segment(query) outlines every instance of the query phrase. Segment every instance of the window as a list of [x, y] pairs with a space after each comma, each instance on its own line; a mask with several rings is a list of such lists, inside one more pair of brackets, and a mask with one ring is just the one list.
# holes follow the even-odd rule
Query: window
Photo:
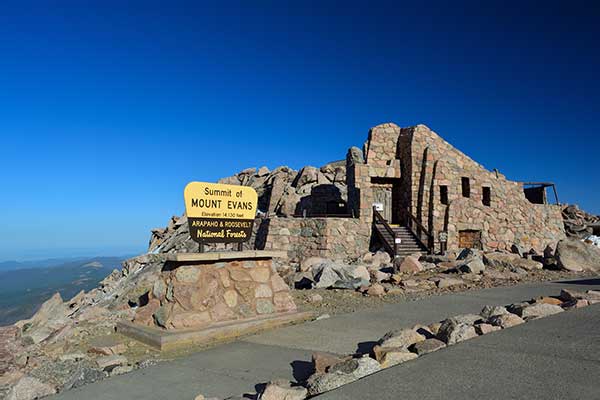
[[488, 206], [492, 205], [491, 204], [491, 188], [489, 187], [482, 187], [482, 201], [483, 205]]
[[444, 205], [448, 205], [448, 186], [442, 185], [440, 185], [440, 203]]
[[470, 197], [470, 179], [466, 177], [462, 177], [461, 179], [462, 187], [462, 196], [468, 198]]

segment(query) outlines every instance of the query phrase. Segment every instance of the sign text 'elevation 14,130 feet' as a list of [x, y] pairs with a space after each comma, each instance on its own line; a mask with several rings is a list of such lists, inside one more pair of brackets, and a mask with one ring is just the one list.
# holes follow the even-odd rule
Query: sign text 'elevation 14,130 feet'
[[241, 243], [250, 239], [257, 208], [257, 192], [251, 187], [199, 182], [191, 182], [184, 188], [184, 197], [191, 238], [198, 243]]

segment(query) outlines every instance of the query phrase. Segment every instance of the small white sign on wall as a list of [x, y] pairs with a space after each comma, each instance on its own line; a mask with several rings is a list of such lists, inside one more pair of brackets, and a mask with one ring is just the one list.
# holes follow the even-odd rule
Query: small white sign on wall
[[374, 207], [376, 211], [381, 212], [385, 211], [384, 210], [384, 206], [383, 203], [373, 203], [373, 207]]

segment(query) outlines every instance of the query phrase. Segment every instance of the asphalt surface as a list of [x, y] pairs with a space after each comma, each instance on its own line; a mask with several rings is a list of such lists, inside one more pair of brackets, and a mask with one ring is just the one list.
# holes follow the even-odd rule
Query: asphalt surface
[[351, 384], [317, 397], [319, 400], [358, 399], [396, 399], [411, 400], [484, 399], [488, 400], [525, 399], [530, 400], [600, 399], [600, 303], [586, 308], [567, 312], [537, 320], [512, 328], [473, 339], [369, 376]]
[[[577, 290], [600, 289], [600, 279], [581, 281], [530, 284], [504, 288], [498, 288], [425, 298], [421, 300], [395, 304], [284, 328], [249, 337], [234, 343], [226, 344], [182, 358], [92, 384], [54, 396], [53, 399], [96, 399], [100, 400], [125, 399], [193, 399], [199, 393], [222, 398], [256, 391], [257, 385], [278, 378], [297, 380], [304, 378], [310, 371], [310, 360], [312, 351], [326, 351], [344, 354], [367, 350], [389, 330], [412, 326], [417, 323], [431, 323], [461, 313], [478, 313], [484, 305], [500, 305], [518, 302], [542, 295], [557, 295], [562, 287]], [[323, 399], [441, 399], [466, 398], [519, 399], [523, 398], [566, 399], [600, 399], [600, 304], [581, 310], [571, 311], [468, 341], [379, 373], [324, 395]]]

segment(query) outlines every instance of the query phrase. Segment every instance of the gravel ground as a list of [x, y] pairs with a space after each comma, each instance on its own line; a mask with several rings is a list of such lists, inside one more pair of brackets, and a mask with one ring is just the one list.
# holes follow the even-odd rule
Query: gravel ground
[[[596, 274], [588, 271], [580, 273], [576, 273], [565, 271], [545, 270], [532, 271], [522, 276], [520, 280], [500, 280], [482, 276], [480, 281], [470, 281], [462, 276], [465, 281], [466, 285], [440, 289], [436, 288], [432, 290], [403, 290], [400, 285], [386, 283], [382, 284], [389, 291], [384, 297], [373, 297], [365, 295], [357, 291], [335, 289], [331, 290], [327, 289], [293, 290], [293, 296], [300, 311], [313, 311], [320, 315], [325, 314], [333, 315], [347, 313], [372, 308], [386, 304], [417, 300], [429, 296], [433, 296], [501, 286], [512, 286], [529, 282], [538, 282], [582, 278], [596, 276]], [[437, 276], [443, 276], [455, 278], [461, 278], [461, 274], [423, 273], [406, 278], [417, 280], [421, 279], [425, 280]], [[324, 299], [320, 302], [311, 302], [310, 298], [317, 293]]]

